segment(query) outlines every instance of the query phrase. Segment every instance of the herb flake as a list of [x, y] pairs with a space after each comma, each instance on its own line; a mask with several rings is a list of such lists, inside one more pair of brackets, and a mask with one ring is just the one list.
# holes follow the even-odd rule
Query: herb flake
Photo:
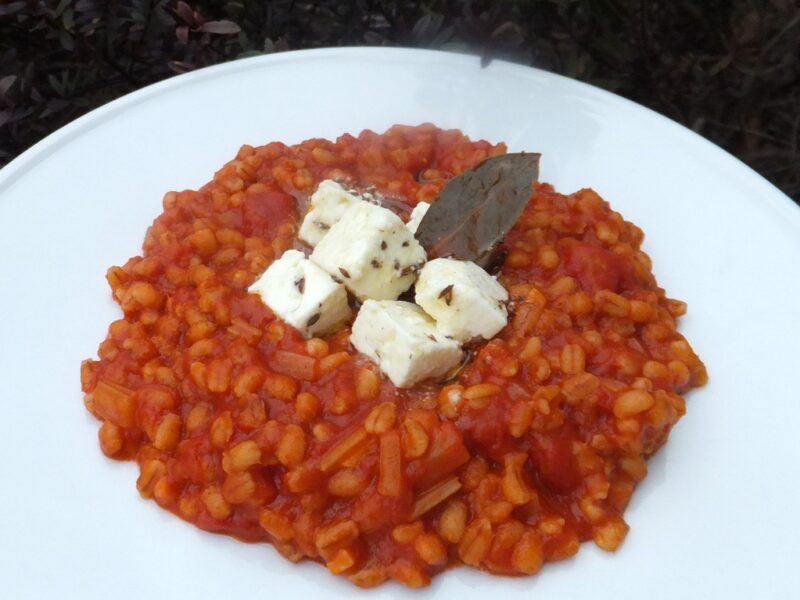
[[452, 301], [453, 293], [453, 283], [447, 286], [439, 293], [438, 298], [445, 301], [446, 305], [450, 306]]

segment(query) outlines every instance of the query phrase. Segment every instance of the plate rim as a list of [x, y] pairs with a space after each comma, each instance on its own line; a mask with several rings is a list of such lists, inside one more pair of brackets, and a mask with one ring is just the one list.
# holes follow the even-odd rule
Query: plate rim
[[[231, 60], [167, 78], [143, 87], [103, 104], [56, 130], [23, 152], [0, 170], [0, 195], [35, 167], [37, 163], [69, 144], [72, 140], [120, 114], [125, 110], [170, 90], [241, 71], [262, 67], [267, 68], [273, 64], [320, 58], [376, 59], [387, 60], [393, 59], [416, 60], [435, 57], [468, 66], [481, 59], [475, 54], [437, 50], [400, 47], [346, 46], [296, 50]], [[585, 82], [535, 67], [494, 58], [490, 64], [518, 75], [534, 75], [545, 80], [555, 78], [559, 84], [579, 90], [583, 95], [592, 95], [601, 100], [606, 100], [655, 120], [692, 143], [701, 145], [709, 156], [722, 161], [727, 170], [731, 170], [740, 177], [746, 176], [750, 183], [762, 189], [758, 200], [748, 200], [755, 210], [763, 209], [762, 203], [767, 201], [800, 229], [800, 206], [774, 184], [757, 171], [729, 152], [703, 136], [667, 116], [627, 98]]]

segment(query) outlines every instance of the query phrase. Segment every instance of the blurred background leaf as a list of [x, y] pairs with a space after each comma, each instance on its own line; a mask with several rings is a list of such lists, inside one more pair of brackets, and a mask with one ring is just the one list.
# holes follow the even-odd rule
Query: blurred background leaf
[[484, 64], [495, 59], [507, 59], [564, 74], [619, 93], [681, 122], [746, 161], [800, 203], [800, 0], [511, 0], [264, 0], [0, 0], [0, 166], [44, 136], [93, 108], [140, 87], [182, 72], [238, 58], [296, 49], [352, 45], [410, 46], [480, 54]]

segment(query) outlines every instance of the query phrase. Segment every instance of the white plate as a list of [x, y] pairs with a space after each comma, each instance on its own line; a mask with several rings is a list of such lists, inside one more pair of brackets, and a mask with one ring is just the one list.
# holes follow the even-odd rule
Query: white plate
[[557, 76], [499, 61], [482, 70], [476, 57], [420, 51], [379, 49], [328, 49], [252, 58], [167, 80], [104, 106], [50, 136], [0, 172], [0, 374], [3, 406], [0, 442], [0, 576], [3, 598], [139, 598], [351, 597], [356, 589], [314, 564], [290, 565], [265, 544], [250, 545], [202, 532], [137, 496], [135, 465], [105, 460], [96, 443], [97, 422], [84, 410], [79, 384], [79, 361], [94, 355], [110, 321], [121, 315], [103, 279], [106, 268], [139, 253], [145, 229], [159, 213], [164, 191], [201, 186], [244, 143], [286, 142], [425, 121], [462, 129], [472, 137], [508, 142], [510, 149], [542, 151], [542, 177], [565, 192], [591, 186], [648, 234], [645, 244], [661, 286], [691, 307], [681, 328], [708, 365], [710, 385], [689, 395], [688, 413], [654, 460], [626, 515], [632, 529], [623, 547], [611, 556], [586, 543], [575, 559], [546, 566], [536, 578], [500, 578], [462, 568], [436, 578], [428, 590], [410, 592], [391, 583], [368, 593], [373, 598], [486, 598], [488, 594], [530, 598], [790, 598], [800, 585], [798, 527], [800, 388], [800, 210], [765, 180], [716, 147], [673, 122], [609, 93]]

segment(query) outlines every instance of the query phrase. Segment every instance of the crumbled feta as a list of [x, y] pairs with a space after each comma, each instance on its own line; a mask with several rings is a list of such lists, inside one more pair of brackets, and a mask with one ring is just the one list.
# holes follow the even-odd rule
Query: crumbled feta
[[416, 286], [415, 297], [416, 303], [435, 319], [439, 330], [462, 343], [479, 337], [490, 339], [507, 324], [507, 312], [505, 303], [508, 299], [508, 293], [496, 279], [474, 263], [446, 258], [439, 258], [427, 263], [421, 271]]
[[422, 201], [417, 204], [409, 215], [409, 219], [406, 225], [411, 232], [415, 234], [421, 222], [431, 205], [429, 203]]
[[458, 343], [444, 336], [438, 329], [434, 321], [421, 309], [413, 303], [398, 301], [385, 301], [366, 300], [362, 306], [352, 327], [351, 342], [355, 348], [375, 361], [394, 384], [399, 387], [410, 387], [422, 380], [441, 377], [461, 362], [463, 354]]
[[279, 260], [274, 261], [255, 283], [250, 286], [249, 292], [259, 294], [263, 302], [277, 315], [287, 323], [297, 329], [307, 338], [331, 333], [349, 320], [352, 313], [348, 303], [347, 293], [344, 287], [332, 279], [330, 275], [306, 258], [303, 253], [296, 250], [286, 250]]
[[333, 180], [324, 180], [318, 186], [316, 190], [309, 199], [309, 208], [299, 231], [299, 238], [312, 246], [316, 246], [327, 233], [333, 225], [335, 225], [346, 211], [355, 204], [364, 201], [360, 196], [354, 194]]
[[372, 299], [381, 300], [395, 299], [412, 285], [419, 270], [426, 260], [425, 251], [399, 217], [388, 209], [366, 202], [359, 202], [347, 210], [338, 222], [328, 232], [317, 245], [309, 258], [343, 283], [360, 300]]

